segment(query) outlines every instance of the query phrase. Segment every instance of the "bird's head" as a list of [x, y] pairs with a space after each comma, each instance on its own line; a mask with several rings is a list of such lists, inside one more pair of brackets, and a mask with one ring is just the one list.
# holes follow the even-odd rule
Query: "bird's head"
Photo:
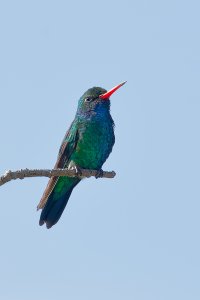
[[109, 99], [112, 94], [123, 85], [127, 82], [124, 82], [107, 91], [100, 87], [94, 87], [87, 90], [81, 97], [79, 101], [78, 108], [78, 114], [87, 114], [91, 112], [98, 112], [109, 111], [110, 107], [110, 99]]

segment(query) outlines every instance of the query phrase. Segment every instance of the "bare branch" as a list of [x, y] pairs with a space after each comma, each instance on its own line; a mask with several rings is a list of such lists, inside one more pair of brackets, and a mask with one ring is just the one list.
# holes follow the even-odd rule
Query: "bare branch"
[[[0, 177], [0, 186], [12, 180], [19, 179], [23, 179], [27, 177], [50, 177], [54, 176], [58, 177], [62, 176], [75, 177], [85, 178], [86, 177], [88, 178], [94, 176], [94, 177], [99, 175], [99, 170], [81, 169], [78, 171], [81, 173], [81, 177], [79, 174], [78, 175], [76, 170], [60, 169], [20, 169], [22, 170], [12, 171], [10, 170], [5, 172], [5, 174]], [[114, 171], [109, 172], [107, 171], [103, 171], [100, 177], [105, 178], [114, 178], [116, 174]]]

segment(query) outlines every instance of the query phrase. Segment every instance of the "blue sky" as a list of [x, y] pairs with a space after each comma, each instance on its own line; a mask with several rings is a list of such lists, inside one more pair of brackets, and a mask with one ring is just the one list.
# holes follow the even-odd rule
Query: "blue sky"
[[0, 8], [0, 34], [1, 42], [0, 53], [1, 145], [0, 168], [1, 173], [8, 169], [33, 168], [49, 168], [54, 165], [61, 141], [75, 114], [78, 99], [89, 87], [100, 86], [108, 89], [125, 80], [129, 82], [112, 97], [112, 115], [115, 121], [116, 144], [112, 153], [104, 166], [104, 170], [116, 170], [116, 179], [86, 179], [74, 191], [60, 222], [50, 230], [38, 226], [39, 215], [36, 208], [47, 182], [47, 178], [36, 178], [8, 183], [0, 188], [1, 207], [0, 222], [1, 241], [0, 258], [0, 298], [5, 300], [44, 299], [98, 300], [103, 299], [151, 300], [200, 299], [199, 280], [200, 276], [199, 205], [200, 158], [199, 127], [200, 92], [199, 88], [200, 72], [200, 29], [199, 12], [200, 6], [198, 1], [125, 1], [118, 3], [114, 1], [29, 1], [1, 1]]

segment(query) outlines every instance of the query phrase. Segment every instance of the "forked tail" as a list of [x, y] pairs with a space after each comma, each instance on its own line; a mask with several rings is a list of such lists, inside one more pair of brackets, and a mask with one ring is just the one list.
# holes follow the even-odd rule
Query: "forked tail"
[[46, 189], [38, 207], [39, 208], [41, 208], [41, 203], [47, 202], [42, 210], [40, 218], [39, 225], [43, 225], [45, 222], [47, 228], [50, 228], [57, 223], [61, 216], [65, 208], [73, 189], [80, 181], [81, 180], [77, 178], [67, 177], [59, 177], [59, 178], [55, 180], [55, 178], [50, 179]]

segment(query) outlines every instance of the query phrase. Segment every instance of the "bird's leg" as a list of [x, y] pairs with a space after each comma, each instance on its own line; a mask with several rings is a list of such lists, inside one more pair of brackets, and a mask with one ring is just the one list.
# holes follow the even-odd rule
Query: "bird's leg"
[[101, 169], [97, 171], [95, 177], [96, 179], [104, 177], [103, 176], [103, 170]]
[[76, 176], [81, 177], [82, 175], [82, 173], [81, 168], [72, 161], [71, 161], [68, 166], [68, 169], [71, 170], [75, 170]]
[[82, 176], [82, 172], [80, 167], [76, 165], [75, 164], [74, 168], [77, 176], [80, 177]]

